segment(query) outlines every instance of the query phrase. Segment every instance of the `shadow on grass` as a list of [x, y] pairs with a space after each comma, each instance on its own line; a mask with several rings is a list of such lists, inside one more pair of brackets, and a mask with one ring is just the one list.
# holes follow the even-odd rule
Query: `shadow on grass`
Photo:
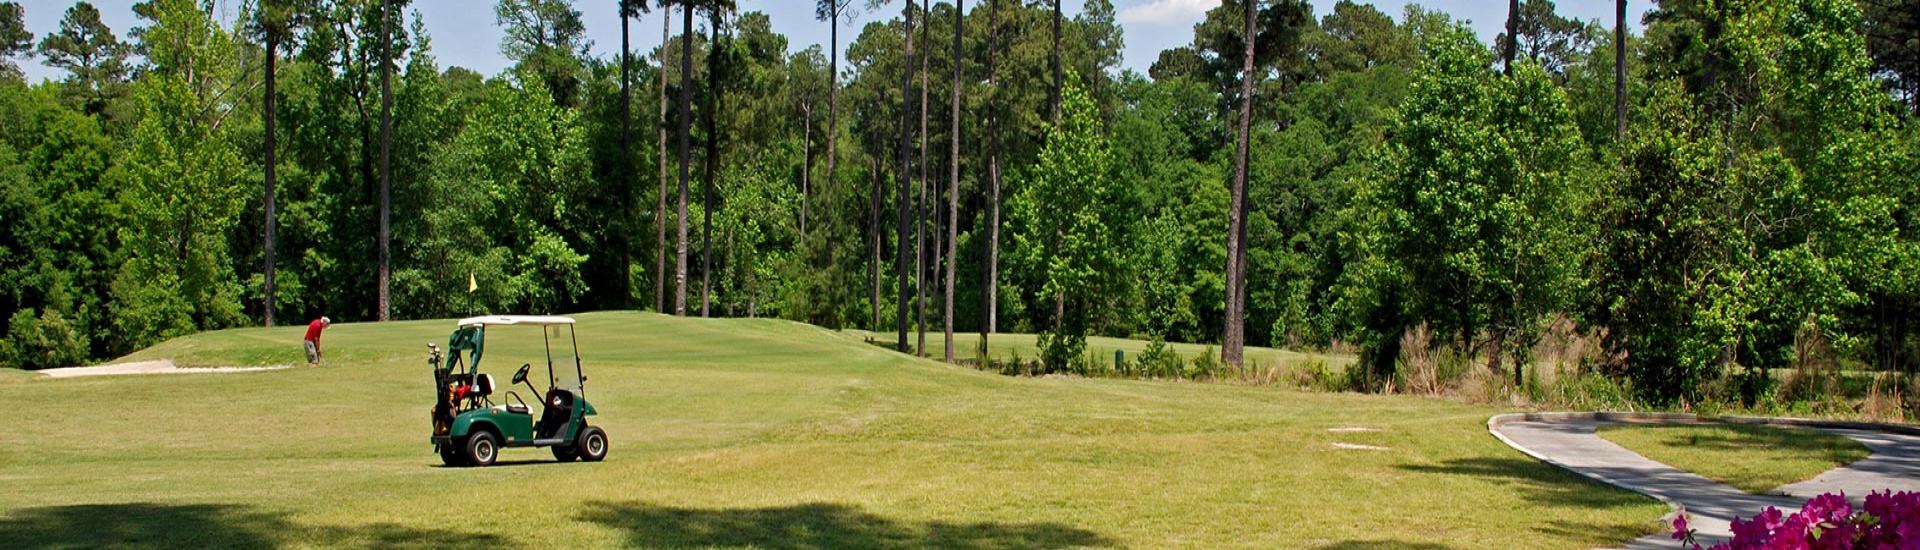
[[482, 469], [504, 467], [552, 465], [558, 466], [568, 464], [552, 459], [520, 459], [516, 460], [498, 460], [489, 466], [481, 467], [462, 465], [448, 465], [437, 461], [430, 464], [428, 467], [446, 469]]
[[1810, 456], [1817, 456], [1829, 461], [1842, 464], [1866, 457], [1871, 452], [1862, 445], [1845, 437], [1807, 429], [1729, 424], [1698, 426], [1638, 426], [1615, 429], [1657, 430], [1662, 431], [1661, 444], [1674, 447], [1721, 451], [1741, 450], [1758, 448], [1787, 451]]
[[846, 505], [819, 503], [767, 508], [739, 509], [702, 509], [665, 507], [642, 503], [591, 502], [579, 518], [625, 532], [631, 545], [664, 548], [755, 547], [769, 549], [860, 548], [943, 548], [966, 549], [1029, 548], [1042, 549], [1117, 545], [1095, 532], [1053, 523], [1006, 524], [990, 523], [906, 523], [871, 514]]
[[0, 520], [0, 548], [19, 549], [64, 548], [273, 548], [293, 543], [330, 547], [346, 546], [383, 549], [440, 548], [463, 546], [500, 546], [507, 542], [497, 536], [384, 524], [357, 526], [309, 526], [292, 523], [283, 514], [259, 511], [242, 505], [129, 503], [43, 507], [15, 511]]
[[[1527, 501], [1542, 505], [1565, 506], [1594, 511], [1620, 507], [1641, 506], [1657, 501], [1649, 497], [1602, 484], [1551, 465], [1529, 459], [1500, 457], [1496, 458], [1471, 458], [1448, 461], [1438, 465], [1400, 465], [1400, 469], [1420, 473], [1480, 477], [1501, 483]], [[1579, 524], [1557, 521], [1531, 527], [1534, 531], [1561, 537], [1594, 539], [1622, 542], [1634, 539], [1654, 532], [1656, 517], [1651, 517], [1646, 525], [1599, 523]]]
[[1376, 540], [1356, 541], [1344, 541], [1317, 547], [1316, 550], [1451, 550], [1453, 547], [1440, 544], [1399, 541], [1393, 540]]
[[1643, 505], [1654, 500], [1648, 497], [1605, 485], [1560, 469], [1551, 465], [1529, 459], [1501, 457], [1497, 458], [1481, 458], [1452, 460], [1436, 465], [1400, 465], [1399, 469], [1419, 473], [1477, 477], [1500, 481], [1532, 503], [1592, 509]]

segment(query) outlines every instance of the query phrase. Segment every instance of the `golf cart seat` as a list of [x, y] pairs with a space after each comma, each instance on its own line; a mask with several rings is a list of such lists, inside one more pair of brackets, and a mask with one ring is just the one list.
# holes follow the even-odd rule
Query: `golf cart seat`
[[491, 374], [482, 373], [475, 376], [474, 388], [471, 394], [472, 397], [487, 397], [491, 395], [495, 388], [494, 380]]

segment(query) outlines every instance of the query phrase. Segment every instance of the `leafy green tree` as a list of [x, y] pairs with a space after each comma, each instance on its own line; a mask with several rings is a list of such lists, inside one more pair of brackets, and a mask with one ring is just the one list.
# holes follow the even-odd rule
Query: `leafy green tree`
[[1402, 66], [1384, 65], [1356, 73], [1337, 73], [1298, 88], [1283, 104], [1273, 107], [1280, 119], [1290, 121], [1281, 129], [1257, 133], [1253, 145], [1263, 154], [1250, 165], [1247, 312], [1249, 341], [1296, 347], [1329, 344], [1345, 335], [1341, 316], [1331, 314], [1340, 276], [1355, 257], [1345, 241], [1368, 230], [1363, 226], [1353, 226], [1342, 211], [1354, 205], [1357, 192], [1367, 183], [1384, 177], [1376, 165], [1377, 152], [1385, 148], [1386, 134], [1411, 81], [1411, 72]]
[[1733, 163], [1747, 202], [1748, 230], [1756, 246], [1743, 253], [1753, 265], [1750, 315], [1742, 320], [1748, 330], [1731, 350], [1735, 362], [1758, 371], [1790, 365], [1799, 333], [1811, 328], [1838, 342], [1848, 338], [1838, 312], [1860, 305], [1862, 289], [1886, 277], [1871, 259], [1888, 253], [1894, 202], [1906, 191], [1889, 154], [1899, 149], [1874, 145], [1889, 136], [1889, 99], [1870, 75], [1871, 63], [1859, 27], [1863, 17], [1856, 4], [1842, 0], [1799, 0], [1775, 5], [1754, 6], [1729, 26], [1732, 76], [1757, 90], [1732, 120], [1738, 126], [1727, 135], [1736, 149]]
[[1697, 396], [1697, 384], [1718, 365], [1725, 333], [1730, 329], [1722, 316], [1714, 315], [1727, 294], [1729, 249], [1740, 245], [1741, 235], [1721, 209], [1734, 199], [1735, 190], [1726, 184], [1720, 152], [1706, 130], [1690, 118], [1691, 105], [1673, 84], [1660, 87], [1645, 124], [1636, 130], [1622, 155], [1623, 172], [1610, 182], [1598, 209], [1601, 232], [1599, 262], [1590, 269], [1599, 312], [1593, 321], [1607, 328], [1608, 347], [1625, 353], [1630, 365], [1627, 371], [1639, 396], [1659, 404]]
[[1221, 326], [1205, 321], [1219, 318], [1224, 300], [1224, 276], [1214, 265], [1225, 263], [1224, 235], [1218, 229], [1226, 223], [1227, 194], [1225, 165], [1216, 147], [1225, 128], [1209, 119], [1217, 101], [1209, 84], [1193, 79], [1148, 81], [1124, 74], [1119, 83], [1121, 103], [1133, 106], [1118, 114], [1112, 130], [1116, 171], [1132, 201], [1140, 205], [1140, 239], [1128, 267], [1140, 292], [1125, 304], [1133, 326], [1171, 340], [1193, 342], [1217, 340]]
[[798, 205], [797, 193], [782, 176], [781, 171], [768, 165], [783, 165], [792, 160], [792, 141], [777, 154], [763, 156], [753, 165], [728, 170], [724, 186], [727, 208], [720, 211], [718, 223], [722, 236], [723, 270], [719, 275], [719, 304], [728, 315], [753, 317], [784, 314], [780, 308], [788, 301], [778, 299], [789, 275], [797, 272], [792, 267], [799, 235], [793, 214]]
[[70, 77], [64, 82], [70, 96], [90, 114], [102, 114], [110, 101], [119, 96], [132, 67], [128, 62], [129, 50], [100, 19], [100, 12], [92, 4], [83, 1], [76, 3], [66, 11], [58, 31], [43, 38], [39, 44], [38, 51], [48, 65], [68, 71]]
[[1070, 77], [1063, 104], [1064, 118], [1009, 203], [1013, 231], [1013, 259], [1039, 283], [1038, 292], [1064, 303], [1064, 317], [1042, 335], [1045, 360], [1050, 369], [1064, 369], [1083, 354], [1089, 325], [1106, 292], [1119, 291], [1126, 280], [1120, 276], [1126, 256], [1123, 190], [1115, 170], [1113, 150], [1099, 128], [1097, 109], [1076, 76]]
[[580, 60], [586, 56], [585, 28], [581, 15], [567, 0], [499, 0], [494, 9], [496, 24], [501, 25], [505, 33], [500, 45], [502, 54], [515, 61], [518, 66], [544, 79], [544, 85], [553, 95], [554, 103], [565, 106], [575, 106], [576, 93], [584, 70]]
[[1485, 333], [1490, 367], [1500, 367], [1502, 355], [1512, 356], [1516, 383], [1545, 317], [1568, 305], [1582, 240], [1574, 215], [1583, 205], [1579, 164], [1583, 149], [1562, 92], [1541, 69], [1526, 60], [1516, 64], [1508, 78], [1495, 79], [1484, 50], [1463, 27], [1426, 44], [1427, 59], [1402, 109], [1402, 119], [1389, 142], [1394, 164], [1388, 177], [1371, 198], [1384, 213], [1378, 250], [1407, 287], [1391, 294], [1405, 296], [1406, 318], [1429, 322], [1437, 334], [1457, 338], [1467, 350], [1479, 350]]
[[[490, 82], [480, 103], [471, 111], [457, 137], [436, 155], [431, 186], [436, 200], [423, 211], [426, 229], [414, 263], [423, 266], [418, 294], [407, 298], [424, 315], [464, 315], [492, 311], [558, 312], [588, 291], [580, 268], [588, 258], [563, 236], [585, 205], [570, 201], [592, 184], [585, 132], [575, 112], [556, 105], [544, 85], [544, 75], [524, 70], [511, 82]], [[471, 293], [447, 292], [465, 286], [470, 279], [478, 288]]]
[[0, 241], [0, 311], [40, 310], [40, 315], [57, 314], [77, 332], [85, 357], [105, 355], [107, 294], [118, 246], [114, 232], [120, 219], [114, 207], [114, 188], [107, 178], [117, 146], [96, 121], [63, 105], [56, 85], [43, 85], [30, 89], [17, 83], [0, 83], [0, 119], [9, 121], [0, 130], [0, 194], [0, 232], [11, 237]]
[[[1867, 302], [1898, 303], [1901, 267], [1911, 248], [1895, 236], [1900, 201], [1911, 184], [1897, 168], [1900, 149], [1869, 145], [1897, 138], [1889, 129], [1887, 98], [1872, 78], [1857, 5], [1841, 0], [1798, 0], [1778, 3], [1732, 3], [1712, 8], [1677, 3], [1648, 31], [1657, 41], [1654, 60], [1675, 82], [1660, 87], [1651, 123], [1628, 150], [1622, 188], [1610, 194], [1604, 230], [1608, 261], [1596, 270], [1598, 296], [1619, 296], [1602, 312], [1614, 349], [1627, 352], [1628, 370], [1642, 396], [1659, 403], [1697, 396], [1697, 381], [1719, 377], [1730, 366], [1746, 369], [1736, 385], [1749, 400], [1765, 389], [1768, 370], [1794, 363], [1803, 335], [1816, 334], [1845, 346], [1859, 326], [1881, 313]], [[1709, 42], [1673, 50], [1675, 36], [1710, 37]], [[1700, 66], [1697, 77], [1684, 69]], [[1903, 336], [1878, 334], [1895, 342]]]
[[245, 84], [238, 49], [232, 36], [190, 0], [156, 0], [137, 11], [153, 23], [143, 31], [150, 68], [132, 91], [135, 124], [129, 145], [116, 162], [120, 209], [128, 218], [119, 233], [123, 260], [111, 286], [113, 338], [111, 349], [123, 353], [193, 330], [232, 327], [245, 321], [241, 306], [242, 290], [227, 254], [229, 230], [236, 222], [248, 195], [241, 184], [247, 170], [231, 140], [230, 121], [240, 96], [228, 92]]

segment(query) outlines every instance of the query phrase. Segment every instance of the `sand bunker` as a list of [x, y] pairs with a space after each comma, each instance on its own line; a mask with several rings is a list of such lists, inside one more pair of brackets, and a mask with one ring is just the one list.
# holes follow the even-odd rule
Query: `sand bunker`
[[1388, 451], [1390, 448], [1379, 446], [1336, 442], [1331, 444], [1335, 449], [1349, 450], [1378, 451]]
[[35, 372], [54, 378], [67, 378], [91, 376], [160, 374], [219, 374], [276, 370], [291, 368], [287, 366], [198, 368], [184, 368], [176, 366], [171, 360], [161, 360], [113, 364], [88, 367], [78, 367], [47, 369]]

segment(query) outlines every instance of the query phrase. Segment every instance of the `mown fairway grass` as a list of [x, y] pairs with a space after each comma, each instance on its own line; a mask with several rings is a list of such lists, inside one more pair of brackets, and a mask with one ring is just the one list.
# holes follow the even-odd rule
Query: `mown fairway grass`
[[[998, 376], [899, 355], [843, 333], [778, 321], [675, 319], [646, 313], [580, 314], [591, 398], [613, 443], [606, 463], [555, 464], [545, 450], [508, 449], [505, 465], [482, 469], [441, 468], [426, 439], [431, 390], [424, 343], [445, 340], [451, 321], [336, 325], [325, 334], [328, 366], [253, 373], [50, 379], [0, 375], [0, 400], [12, 413], [0, 444], [0, 548], [131, 546], [638, 547], [907, 547], [1592, 548], [1656, 531], [1663, 505], [1538, 464], [1487, 435], [1484, 420], [1499, 410], [1417, 398], [1329, 394], [1193, 383]], [[224, 331], [177, 339], [127, 359], [175, 358], [185, 365], [300, 364], [299, 327]], [[490, 335], [485, 369], [504, 380], [520, 362], [538, 358], [538, 329], [505, 327]], [[1384, 447], [1386, 451], [1338, 450], [1335, 441]], [[1374, 427], [1380, 432], [1332, 433], [1338, 427]]]
[[1597, 431], [1601, 437], [1655, 460], [1729, 485], [1751, 494], [1764, 494], [1784, 485], [1810, 479], [1828, 470], [1866, 458], [1871, 452], [1861, 444], [1845, 437], [1811, 429], [1733, 424], [1691, 425], [1629, 425], [1605, 426]]

